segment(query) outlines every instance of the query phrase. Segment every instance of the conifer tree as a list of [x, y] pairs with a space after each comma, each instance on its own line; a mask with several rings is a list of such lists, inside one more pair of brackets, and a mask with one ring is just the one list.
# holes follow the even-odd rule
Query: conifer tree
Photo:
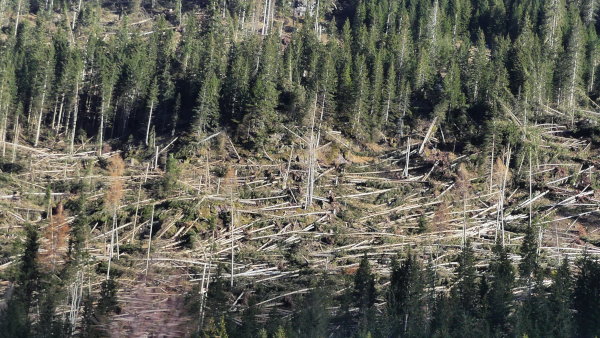
[[556, 337], [571, 337], [574, 333], [573, 313], [571, 312], [573, 292], [573, 283], [568, 260], [565, 256], [561, 264], [553, 275], [551, 287], [549, 287], [548, 302], [549, 307], [548, 311], [550, 315], [548, 330], [550, 334]]
[[539, 268], [537, 260], [538, 259], [537, 250], [538, 252], [537, 239], [537, 235], [533, 224], [527, 227], [523, 241], [520, 248], [520, 253], [522, 257], [519, 266], [519, 274], [526, 284], [530, 284], [529, 283], [533, 277], [533, 275]]
[[477, 281], [477, 272], [475, 267], [474, 254], [470, 241], [467, 241], [458, 258], [457, 278], [451, 290], [450, 304], [457, 309], [452, 317], [451, 327], [450, 325], [451, 334], [457, 336], [476, 336], [482, 333], [481, 322], [480, 318], [482, 309], [481, 299]]
[[212, 70], [206, 76], [203, 82], [197, 97], [196, 106], [194, 109], [194, 121], [193, 125], [196, 133], [199, 135], [203, 135], [215, 131], [215, 130], [219, 124], [219, 104], [220, 82], [216, 75]]
[[514, 282], [514, 273], [513, 268], [509, 259], [507, 250], [498, 242], [494, 248], [494, 258], [490, 264], [489, 273], [489, 288], [485, 296], [485, 307], [487, 320], [492, 334], [498, 334], [510, 332], [511, 328], [511, 319], [510, 317], [513, 299], [512, 290]]
[[583, 34], [583, 29], [580, 17], [573, 4], [569, 14], [571, 23], [565, 50], [561, 61], [564, 66], [560, 80], [559, 95], [562, 96], [561, 102], [564, 102], [564, 106], [571, 118], [571, 125], [574, 125], [575, 113], [575, 109], [578, 105], [582, 82], [582, 70], [584, 69], [583, 62], [585, 54], [583, 48], [585, 44], [585, 37]]
[[294, 331], [297, 336], [302, 337], [320, 337], [327, 336], [327, 330], [329, 319], [328, 307], [329, 303], [329, 297], [326, 290], [318, 286], [304, 297], [299, 307], [299, 311], [295, 316], [293, 321]]
[[275, 110], [277, 106], [279, 94], [275, 84], [275, 77], [278, 67], [277, 60], [278, 52], [275, 35], [271, 34], [263, 42], [261, 55], [258, 68], [258, 72], [250, 88], [249, 102], [246, 107], [246, 111], [239, 129], [238, 134], [241, 140], [250, 147], [259, 147], [263, 146], [267, 139], [269, 132], [276, 126], [275, 123], [278, 119]]
[[354, 279], [354, 286], [353, 297], [355, 305], [359, 308], [359, 314], [364, 317], [367, 313], [374, 305], [376, 296], [375, 281], [375, 277], [371, 272], [370, 265], [366, 254], [361, 260]]
[[427, 325], [426, 320], [427, 316], [425, 303], [425, 277], [423, 272], [423, 268], [414, 255], [409, 254], [405, 260], [399, 264], [396, 258], [392, 262], [392, 268], [390, 284], [388, 288], [387, 301], [387, 311], [392, 327], [391, 336], [418, 336], [424, 334], [427, 329]]
[[577, 335], [584, 337], [595, 337], [600, 335], [600, 322], [596, 319], [600, 318], [600, 262], [590, 256], [586, 255], [577, 263], [580, 271], [576, 279], [573, 297], [573, 303], [574, 307], [577, 312], [576, 320], [577, 326]]
[[29, 317], [32, 307], [36, 304], [40, 287], [41, 271], [39, 270], [38, 257], [39, 244], [38, 240], [39, 236], [37, 231], [32, 225], [26, 226], [26, 239], [24, 251], [20, 259], [20, 263], [16, 272], [14, 283], [15, 284], [13, 293], [7, 304], [6, 308], [0, 312], [0, 336], [5, 337], [30, 337], [31, 323]]

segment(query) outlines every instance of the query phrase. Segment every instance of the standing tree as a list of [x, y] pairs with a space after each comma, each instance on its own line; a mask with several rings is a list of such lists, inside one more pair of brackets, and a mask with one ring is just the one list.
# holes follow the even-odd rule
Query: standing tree
[[373, 308], [376, 299], [375, 278], [371, 271], [370, 265], [366, 253], [362, 258], [354, 279], [354, 287], [352, 296], [354, 305], [358, 308], [358, 317], [357, 319], [359, 332], [367, 332], [370, 324], [374, 324], [374, 318]]
[[450, 305], [456, 308], [456, 310], [452, 317], [451, 328], [451, 334], [457, 336], [476, 336], [482, 333], [481, 322], [480, 316], [481, 316], [482, 307], [477, 280], [477, 272], [475, 266], [475, 259], [473, 249], [469, 240], [464, 246], [458, 260], [459, 265], [457, 269], [457, 279], [451, 291]]
[[576, 320], [577, 324], [577, 335], [583, 337], [595, 337], [600, 336], [600, 321], [597, 320], [600, 318], [600, 262], [597, 260], [587, 255], [577, 264], [580, 271], [575, 283], [575, 287], [573, 297], [573, 303], [574, 307], [577, 312]]
[[508, 256], [507, 250], [498, 242], [493, 249], [494, 253], [494, 258], [490, 264], [489, 273], [489, 288], [485, 296], [485, 306], [488, 323], [492, 334], [499, 334], [511, 332], [511, 319], [510, 317], [513, 299], [512, 289], [514, 282], [514, 271]]
[[427, 331], [427, 316], [425, 300], [425, 278], [422, 266], [413, 254], [409, 254], [405, 260], [400, 263], [395, 258], [392, 262], [392, 267], [391, 278], [387, 296], [387, 312], [391, 329], [391, 336], [417, 336], [423, 334]]

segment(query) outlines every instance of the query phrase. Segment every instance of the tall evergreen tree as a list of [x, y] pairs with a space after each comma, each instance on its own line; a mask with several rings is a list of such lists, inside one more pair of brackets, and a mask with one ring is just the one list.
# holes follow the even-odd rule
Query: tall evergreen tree
[[576, 317], [577, 329], [577, 335], [584, 337], [595, 337], [600, 335], [600, 323], [597, 318], [600, 318], [600, 262], [586, 254], [578, 263], [579, 273], [576, 280], [573, 296], [573, 305], [577, 313]]
[[37, 230], [31, 225], [26, 227], [26, 239], [24, 251], [20, 259], [20, 263], [14, 281], [14, 285], [12, 295], [8, 300], [6, 308], [0, 312], [0, 336], [5, 337], [30, 337], [31, 324], [29, 316], [31, 310], [39, 296], [41, 272], [38, 265], [39, 237]]
[[426, 335], [427, 329], [426, 317], [427, 318], [425, 290], [425, 277], [422, 266], [414, 255], [409, 254], [405, 260], [400, 263], [395, 258], [392, 262], [392, 269], [390, 282], [387, 295], [387, 313], [391, 327], [391, 336], [401, 336], [405, 335], [413, 337]]
[[553, 276], [552, 280], [552, 284], [549, 289], [548, 302], [549, 300], [549, 310], [550, 316], [548, 329], [554, 337], [569, 337], [573, 336], [574, 332], [573, 314], [571, 310], [573, 293], [573, 283], [570, 271], [568, 258], [562, 258], [562, 263]]
[[485, 307], [487, 319], [492, 334], [506, 334], [512, 331], [512, 327], [511, 318], [510, 318], [513, 301], [512, 289], [514, 285], [514, 271], [511, 263], [509, 259], [507, 250], [498, 242], [494, 248], [494, 257], [489, 268], [489, 288], [485, 296]]
[[453, 336], [464, 336], [475, 337], [482, 334], [481, 320], [482, 304], [477, 281], [478, 278], [475, 266], [475, 261], [474, 252], [470, 242], [471, 241], [467, 241], [458, 258], [459, 265], [456, 272], [457, 278], [451, 290], [450, 304], [457, 309], [453, 315], [450, 329]]

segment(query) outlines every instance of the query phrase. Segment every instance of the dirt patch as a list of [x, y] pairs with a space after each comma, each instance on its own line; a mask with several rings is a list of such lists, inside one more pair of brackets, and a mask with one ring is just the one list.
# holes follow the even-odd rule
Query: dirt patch
[[174, 287], [184, 285], [185, 281], [175, 278], [164, 279], [148, 278], [153, 282], [146, 284], [142, 275], [138, 280], [121, 292], [119, 298], [119, 304], [121, 308], [121, 313], [113, 317], [110, 323], [109, 330], [110, 337], [190, 337], [193, 331], [191, 325], [193, 321], [186, 311], [184, 296], [180, 288]]

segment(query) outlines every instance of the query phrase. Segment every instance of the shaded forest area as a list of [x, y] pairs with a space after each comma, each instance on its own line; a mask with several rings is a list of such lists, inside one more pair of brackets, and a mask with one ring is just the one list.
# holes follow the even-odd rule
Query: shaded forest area
[[527, 0], [185, 1], [181, 0], [85, 1], [0, 0], [0, 295], [0, 337], [130, 336], [287, 337], [590, 337], [600, 336], [600, 179], [598, 175], [600, 134], [598, 0]]
[[[99, 144], [107, 140], [120, 140], [122, 144], [147, 144], [152, 138], [178, 134], [190, 135], [187, 142], [225, 128], [250, 150], [260, 148], [287, 123], [306, 124], [315, 105], [324, 121], [354, 138], [375, 143], [404, 133], [420, 119], [437, 117], [446, 139], [444, 144], [459, 152], [482, 144], [497, 119], [544, 122], [550, 116], [569, 120], [575, 135], [596, 137], [597, 127], [587, 116], [596, 117], [598, 45], [595, 0], [577, 1], [376, 1], [311, 3], [304, 19], [292, 17], [297, 11], [289, 4], [230, 2], [198, 5], [186, 2], [187, 12], [181, 2], [169, 4], [170, 10], [158, 10], [158, 4], [134, 2], [122, 4], [75, 3], [46, 10], [34, 1], [3, 1], [2, 95], [2, 138], [9, 141], [17, 129], [37, 143], [42, 139], [58, 139], [70, 144], [88, 138]], [[506, 126], [506, 141], [521, 134]], [[151, 20], [140, 18], [142, 9]]]

